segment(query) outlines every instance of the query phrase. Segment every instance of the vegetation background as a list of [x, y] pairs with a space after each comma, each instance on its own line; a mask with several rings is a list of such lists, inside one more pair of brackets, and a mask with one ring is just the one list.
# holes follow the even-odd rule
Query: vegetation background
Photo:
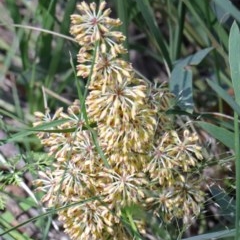
[[[240, 208], [240, 159], [239, 140], [240, 88], [240, 34], [237, 26], [240, 22], [240, 1], [217, 0], [109, 0], [107, 5], [113, 9], [112, 16], [121, 18], [123, 24], [120, 29], [128, 37], [125, 46], [129, 51], [128, 58], [138, 73], [149, 82], [168, 82], [170, 88], [178, 98], [176, 108], [171, 113], [180, 121], [189, 121], [192, 127], [201, 137], [206, 161], [204, 172], [209, 183], [203, 187], [208, 197], [202, 214], [183, 235], [187, 240], [214, 239], [240, 239], [239, 230]], [[75, 12], [78, 1], [50, 0], [0, 0], [0, 137], [1, 141], [0, 154], [0, 239], [68, 239], [53, 212], [46, 212], [39, 202], [41, 194], [34, 192], [33, 180], [37, 178], [37, 172], [44, 169], [51, 161], [44, 152], [39, 141], [31, 128], [35, 111], [44, 111], [44, 96], [47, 100], [49, 108], [53, 111], [60, 106], [66, 107], [78, 97], [74, 73], [70, 61], [76, 62], [76, 57], [79, 47], [69, 33], [70, 15]], [[173, 233], [174, 226], [156, 230], [156, 239], [178, 239]], [[83, 88], [85, 82], [81, 82]], [[45, 97], [42, 91], [44, 87]]]

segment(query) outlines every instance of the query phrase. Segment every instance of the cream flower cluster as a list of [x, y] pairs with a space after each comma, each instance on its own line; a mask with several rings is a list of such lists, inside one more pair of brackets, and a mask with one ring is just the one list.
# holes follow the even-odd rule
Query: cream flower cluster
[[[113, 19], [109, 17], [110, 9], [105, 9], [106, 2], [101, 2], [98, 8], [95, 3], [82, 2], [77, 7], [80, 13], [71, 16], [72, 25], [70, 31], [80, 46], [78, 57], [77, 75], [84, 78], [90, 78], [88, 89], [89, 93], [85, 102], [89, 121], [95, 125], [92, 129], [86, 128], [86, 123], [81, 108], [82, 104], [77, 99], [68, 109], [66, 113], [60, 107], [52, 117], [47, 111], [46, 115], [37, 111], [35, 126], [59, 120], [63, 122], [47, 132], [37, 134], [42, 143], [55, 160], [52, 168], [39, 173], [40, 178], [36, 183], [39, 189], [46, 192], [42, 200], [48, 203], [48, 206], [66, 207], [61, 209], [58, 213], [66, 231], [72, 239], [84, 240], [105, 239], [133, 239], [133, 235], [129, 229], [128, 222], [122, 218], [122, 211], [126, 206], [137, 205], [151, 212], [164, 223], [175, 218], [183, 218], [185, 222], [200, 213], [200, 206], [204, 199], [199, 183], [199, 178], [193, 171], [201, 161], [202, 157], [197, 135], [187, 130], [176, 130], [173, 120], [166, 112], [172, 105], [174, 97], [164, 84], [158, 87], [150, 86], [141, 79], [136, 77], [130, 63], [121, 59], [121, 55], [127, 53], [122, 44], [125, 39], [121, 32], [115, 30], [121, 23], [119, 19]], [[144, 236], [147, 224], [146, 219], [131, 219], [138, 232]], [[97, 133], [97, 141], [107, 160], [109, 167], [104, 162], [93, 138], [93, 131]]]

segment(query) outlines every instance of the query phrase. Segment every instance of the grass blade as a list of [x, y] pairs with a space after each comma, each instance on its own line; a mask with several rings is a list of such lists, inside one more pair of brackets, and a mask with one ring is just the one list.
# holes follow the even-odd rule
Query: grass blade
[[211, 46], [215, 46], [221, 56], [224, 58], [225, 62], [227, 62], [228, 61], [226, 52], [224, 50], [221, 44], [219, 44], [218, 40], [208, 27], [206, 23], [204, 22], [203, 13], [199, 13], [198, 11], [199, 9], [199, 5], [197, 4], [204, 2], [202, 1], [193, 1], [183, 0], [184, 3], [187, 7], [194, 17], [199, 23], [201, 25], [207, 36], [211, 42]]
[[[55, 75], [59, 65], [61, 57], [63, 54], [64, 46], [64, 42], [65, 42], [63, 38], [58, 38], [57, 41], [55, 49], [53, 52], [51, 61], [49, 67], [48, 76], [46, 82], [46, 86], [51, 87], [52, 83], [54, 80], [54, 75]], [[64, 17], [60, 28], [60, 33], [64, 35], [67, 35], [70, 23], [70, 19], [69, 17], [72, 13], [74, 11], [75, 7], [77, 1], [75, 0], [71, 1], [69, 1], [65, 9]]]
[[172, 67], [172, 65], [170, 57], [165, 44], [163, 40], [162, 34], [158, 28], [155, 18], [153, 17], [154, 15], [152, 11], [149, 3], [148, 0], [138, 0], [137, 3], [138, 8], [142, 14], [152, 35], [154, 37], [156, 45], [162, 54], [164, 59], [166, 62], [168, 72], [171, 71]]
[[181, 49], [181, 45], [183, 42], [183, 35], [185, 19], [186, 11], [186, 7], [181, 0], [179, 3], [178, 9], [179, 15], [179, 21], [178, 19], [179, 24], [177, 26], [176, 33], [174, 37], [174, 53], [173, 60], [175, 60], [179, 58], [180, 57]]
[[236, 231], [234, 230], [236, 229], [232, 229], [230, 230], [226, 230], [210, 233], [204, 234], [197, 236], [192, 237], [183, 239], [181, 240], [205, 240], [222, 239], [228, 237], [233, 237]]
[[54, 127], [55, 127], [66, 122], [68, 120], [66, 119], [59, 119], [61, 120], [50, 121], [52, 122], [48, 123], [38, 126], [28, 129], [26, 129], [17, 133], [12, 135], [12, 136], [7, 138], [7, 139], [0, 140], [0, 146], [2, 142], [3, 143], [4, 143], [16, 141], [24, 139], [24, 137], [31, 135], [34, 132], [48, 129]]
[[[43, 27], [44, 29], [53, 30], [54, 26], [54, 18], [56, 5], [57, 1], [50, 0], [41, 0], [43, 1], [39, 1], [39, 5], [38, 9], [41, 10], [39, 14], [43, 22]], [[52, 35], [46, 34], [41, 34], [38, 39], [39, 47], [39, 52], [38, 52], [40, 60], [40, 64], [42, 67], [47, 69], [49, 64], [49, 60], [51, 59], [52, 47]]]

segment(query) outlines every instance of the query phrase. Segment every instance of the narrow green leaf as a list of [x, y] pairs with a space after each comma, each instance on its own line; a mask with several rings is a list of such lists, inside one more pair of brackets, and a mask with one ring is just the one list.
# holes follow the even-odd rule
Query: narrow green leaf
[[[99, 200], [99, 197], [97, 196], [96, 196], [80, 201], [65, 205], [58, 208], [52, 208], [48, 210], [47, 211], [47, 212], [41, 214], [35, 217], [33, 217], [13, 227], [9, 228], [3, 232], [0, 231], [0, 237], [5, 235], [21, 227], [26, 225], [31, 222], [35, 221], [45, 216], [56, 214], [57, 212], [70, 207], [80, 205], [78, 204], [83, 204], [91, 201], [98, 200]], [[16, 238], [14, 239], [18, 239], [20, 238]], [[1, 215], [0, 218], [1, 220]]]
[[148, 0], [136, 0], [137, 5], [139, 10], [142, 14], [146, 22], [150, 32], [154, 38], [157, 46], [161, 52], [165, 61], [166, 61], [169, 70], [173, 69], [172, 68], [172, 65], [170, 57], [165, 44], [163, 40], [164, 39], [157, 25], [155, 18]]
[[226, 61], [228, 60], [226, 52], [225, 52], [223, 47], [219, 42], [219, 38], [221, 38], [221, 36], [219, 36], [219, 37], [214, 34], [213, 33], [207, 24], [205, 20], [206, 17], [204, 12], [199, 11], [199, 7], [202, 2], [202, 5], [204, 1], [196, 1], [182, 0], [187, 7], [189, 11], [193, 14], [193, 16], [200, 25], [201, 26], [205, 36], [207, 36], [210, 41], [211, 41], [211, 45], [215, 47], [219, 53], [224, 59]]
[[90, 72], [84, 93], [82, 93], [79, 81], [78, 81], [76, 72], [73, 61], [72, 57], [70, 57], [70, 63], [72, 67], [74, 74], [77, 87], [78, 95], [81, 104], [81, 108], [82, 112], [86, 125], [87, 129], [91, 132], [94, 143], [98, 152], [106, 167], [110, 168], [110, 166], [107, 160], [107, 159], [98, 143], [97, 136], [96, 132], [94, 130], [90, 125], [88, 119], [85, 103], [85, 101], [87, 94], [88, 86], [90, 82], [92, 74], [94, 64], [96, 55], [96, 50], [98, 46], [98, 43], [97, 43], [94, 50], [94, 54], [92, 62], [92, 64]]
[[[228, 39], [229, 35], [223, 24], [228, 21], [228, 16], [227, 12], [219, 7], [215, 2], [211, 1], [210, 4], [212, 11], [209, 11], [210, 15], [208, 25], [209, 23], [209, 28], [216, 32], [217, 36], [219, 36], [219, 41], [226, 51], [228, 47]], [[212, 20], [214, 16], [216, 17], [218, 21], [212, 21]], [[208, 6], [208, 10], [210, 10], [209, 5]], [[210, 3], [206, 2], [204, 3], [208, 4]]]
[[2, 141], [2, 143], [11, 142], [23, 139], [25, 139], [23, 138], [30, 135], [34, 132], [43, 131], [50, 128], [55, 127], [68, 121], [67, 119], [62, 119], [58, 120], [52, 121], [49, 123], [43, 124], [39, 126], [34, 127], [29, 129], [25, 129], [15, 134], [14, 134], [6, 139], [0, 140], [0, 144]]
[[[6, 228], [12, 228], [11, 223], [13, 223], [15, 218], [9, 211], [5, 211], [7, 212], [2, 213], [0, 217], [0, 225], [5, 227]], [[12, 231], [3, 239], [9, 240], [13, 239], [24, 240], [33, 240], [33, 239], [24, 234], [23, 234], [16, 229]], [[0, 235], [5, 232], [1, 229], [0, 230]]]
[[[42, 24], [44, 29], [53, 30], [54, 26], [55, 14], [56, 9], [57, 1], [51, 0], [42, 0], [40, 1], [39, 2], [38, 9], [40, 17], [42, 20]], [[49, 60], [51, 60], [52, 56], [52, 44], [53, 36], [49, 34], [42, 33], [38, 38], [37, 42], [39, 47], [38, 50], [39, 50], [37, 54], [39, 55], [40, 60], [40, 64], [42, 67], [47, 69], [49, 65]]]
[[224, 128], [214, 125], [210, 123], [204, 122], [197, 122], [197, 124], [211, 135], [215, 138], [221, 142], [226, 146], [231, 149], [234, 149], [234, 133], [229, 131]]
[[[52, 56], [51, 61], [49, 65], [48, 75], [47, 79], [46, 84], [47, 87], [51, 87], [52, 83], [54, 80], [54, 76], [56, 73], [58, 69], [61, 58], [63, 55], [64, 45], [65, 39], [63, 38], [57, 38], [56, 46], [52, 52]], [[73, 12], [75, 8], [77, 0], [71, 0], [73, 1], [69, 1], [66, 5], [64, 13], [64, 17], [61, 24], [60, 29], [60, 33], [64, 35], [67, 35], [69, 31], [70, 21], [70, 17], [69, 17]]]
[[204, 234], [197, 236], [192, 237], [183, 239], [181, 240], [207, 240], [222, 239], [228, 237], [233, 237], [235, 234], [236, 230], [235, 229], [232, 229], [228, 230], [218, 231], [216, 232]]

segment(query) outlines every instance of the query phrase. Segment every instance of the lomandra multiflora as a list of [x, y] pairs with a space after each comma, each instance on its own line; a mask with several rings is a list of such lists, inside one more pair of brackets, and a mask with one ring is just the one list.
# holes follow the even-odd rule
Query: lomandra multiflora
[[84, 103], [76, 100], [65, 113], [61, 107], [54, 114], [37, 112], [35, 126], [58, 120], [64, 121], [49, 132], [39, 133], [39, 137], [51, 156], [55, 159], [53, 166], [45, 171], [39, 173], [40, 178], [37, 182], [38, 188], [46, 193], [42, 200], [47, 203], [49, 207], [61, 207], [58, 212], [59, 218], [64, 224], [65, 230], [72, 239], [104, 239], [133, 239], [137, 232], [143, 238], [147, 228], [147, 219], [131, 216], [131, 211], [126, 212], [129, 206], [138, 206], [150, 213], [164, 223], [169, 223], [175, 219], [182, 219], [183, 223], [188, 223], [200, 213], [200, 207], [204, 198], [203, 193], [200, 189], [200, 177], [196, 174], [196, 170], [202, 159], [201, 148], [198, 144], [198, 136], [187, 129], [177, 128], [171, 116], [165, 113], [174, 103], [174, 97], [168, 90], [165, 84], [159, 86], [149, 85], [143, 80], [136, 77], [132, 65], [120, 57], [127, 52], [122, 45], [125, 38], [122, 33], [116, 30], [121, 23], [119, 19], [113, 19], [109, 17], [110, 9], [105, 10], [106, 2], [101, 2], [99, 8], [93, 3], [82, 2], [77, 7], [80, 13], [71, 16], [72, 25], [70, 31], [80, 46], [78, 57], [77, 76], [90, 80], [86, 86], [89, 92]]

